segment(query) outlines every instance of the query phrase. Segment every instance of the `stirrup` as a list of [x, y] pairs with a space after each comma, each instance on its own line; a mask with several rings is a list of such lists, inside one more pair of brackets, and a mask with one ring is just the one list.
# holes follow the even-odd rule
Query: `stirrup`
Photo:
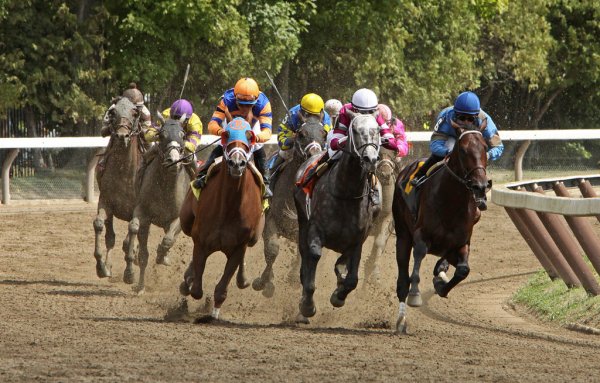
[[273, 194], [269, 187], [269, 185], [265, 185], [265, 190], [263, 195], [263, 199], [273, 198]]
[[423, 182], [425, 180], [426, 176], [421, 176], [419, 177], [414, 177], [410, 182], [411, 185], [413, 186], [417, 186]]

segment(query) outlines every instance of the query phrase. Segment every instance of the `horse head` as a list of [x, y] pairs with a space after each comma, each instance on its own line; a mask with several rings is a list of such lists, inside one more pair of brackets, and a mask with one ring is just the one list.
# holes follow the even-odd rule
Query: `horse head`
[[486, 171], [487, 163], [487, 145], [480, 130], [476, 129], [464, 129], [462, 128], [457, 130], [458, 138], [450, 155], [448, 163], [448, 167], [451, 171], [452, 175], [465, 185], [473, 194], [476, 201], [483, 199], [487, 190], [491, 187], [491, 181], [488, 179]]
[[384, 184], [388, 184], [397, 174], [399, 172], [401, 159], [396, 156], [396, 152], [385, 148], [381, 146], [379, 156], [379, 160], [377, 164], [377, 169], [376, 173], [378, 178]]
[[350, 111], [352, 121], [348, 130], [348, 142], [343, 150], [361, 161], [361, 167], [370, 173], [375, 172], [379, 153], [380, 145], [379, 126], [373, 114], [361, 114]]
[[320, 122], [320, 117], [311, 115], [306, 118], [296, 133], [296, 138], [294, 142], [294, 154], [297, 155], [304, 160], [311, 156], [319, 153], [324, 149], [327, 134], [324, 129], [324, 125]]
[[127, 97], [121, 97], [116, 103], [114, 108], [109, 109], [109, 118], [111, 122], [111, 134], [119, 139], [124, 140], [126, 145], [127, 145], [132, 135], [139, 133], [139, 125], [138, 120], [140, 112], [132, 102]]
[[224, 157], [227, 164], [229, 175], [235, 178], [241, 177], [246, 169], [251, 153], [251, 145], [255, 139], [250, 124], [242, 118], [236, 117], [228, 124], [223, 135]]
[[183, 122], [185, 121], [186, 115], [184, 114], [179, 120], [171, 119], [161, 119], [163, 123], [162, 127], [159, 131], [159, 138], [158, 143], [163, 166], [168, 167], [174, 163], [178, 163], [175, 169], [179, 169], [182, 164], [180, 160], [183, 156], [183, 151], [185, 146], [184, 141], [185, 133], [183, 127]]

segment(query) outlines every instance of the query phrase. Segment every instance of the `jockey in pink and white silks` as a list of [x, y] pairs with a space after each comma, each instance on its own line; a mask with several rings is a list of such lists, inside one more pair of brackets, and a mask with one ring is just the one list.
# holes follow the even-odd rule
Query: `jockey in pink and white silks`
[[[369, 89], [363, 88], [356, 91], [352, 97], [352, 102], [343, 105], [340, 111], [337, 123], [333, 130], [328, 135], [327, 145], [330, 158], [341, 148], [345, 146], [348, 131], [351, 121], [351, 117], [349, 111], [356, 113], [367, 114], [375, 113], [378, 109], [378, 99], [374, 92]], [[381, 143], [385, 148], [396, 151], [398, 150], [398, 145], [395, 137], [391, 129], [382, 116], [378, 113], [376, 120], [380, 128]]]

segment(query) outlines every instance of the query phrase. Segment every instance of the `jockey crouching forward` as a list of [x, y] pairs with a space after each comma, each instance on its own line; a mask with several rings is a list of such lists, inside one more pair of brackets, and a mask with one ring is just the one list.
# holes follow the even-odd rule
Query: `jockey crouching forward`
[[[271, 138], [272, 118], [272, 113], [270, 101], [265, 94], [260, 91], [258, 85], [254, 79], [248, 77], [239, 79], [234, 88], [228, 89], [222, 96], [208, 125], [209, 134], [221, 136], [224, 121], [231, 121], [236, 117], [242, 117], [251, 125], [256, 138], [256, 142], [251, 149], [253, 153], [255, 165], [263, 177], [263, 181], [265, 185], [265, 193], [264, 198], [271, 198], [272, 194], [269, 186], [269, 179], [266, 170], [266, 155], [262, 144]], [[206, 175], [209, 168], [214, 162], [216, 158], [223, 155], [223, 148], [220, 143], [213, 150], [206, 162], [200, 170], [193, 186], [199, 189], [203, 188], [206, 182]]]
[[308, 93], [302, 97], [300, 104], [293, 107], [289, 110], [279, 127], [278, 134], [278, 140], [279, 150], [275, 160], [269, 170], [275, 172], [271, 180], [273, 186], [276, 180], [277, 170], [280, 165], [292, 157], [292, 150], [295, 140], [295, 135], [305, 121], [312, 116], [317, 117], [323, 125], [323, 129], [326, 134], [331, 130], [331, 120], [329, 115], [324, 109], [324, 101], [320, 96], [314, 93]]
[[[185, 119], [182, 124], [185, 134], [185, 144], [184, 157], [192, 155], [201, 141], [201, 135], [203, 127], [202, 123], [198, 115], [194, 113], [192, 103], [184, 99], [179, 99], [174, 102], [171, 107], [164, 110], [161, 114], [164, 119], [170, 118], [178, 120], [185, 115]], [[137, 185], [141, 186], [143, 175], [148, 165], [156, 156], [159, 150], [158, 145], [152, 145], [148, 151], [143, 156], [143, 160], [140, 168], [138, 172], [138, 181]], [[150, 126], [144, 134], [144, 139], [147, 144], [151, 144], [159, 140], [160, 127]], [[185, 164], [186, 171], [190, 174], [190, 178], [194, 179], [196, 168], [196, 162], [193, 155]]]
[[[461, 128], [466, 129], [475, 128], [481, 131], [483, 137], [488, 145], [487, 158], [492, 161], [498, 159], [502, 154], [504, 147], [500, 138], [497, 127], [490, 116], [480, 108], [480, 102], [478, 97], [475, 93], [468, 91], [460, 94], [456, 99], [454, 105], [444, 109], [439, 113], [430, 142], [431, 155], [417, 172], [411, 182], [411, 184], [418, 187], [426, 180], [426, 174], [432, 165], [442, 160], [451, 152], [457, 137], [457, 129]], [[480, 203], [479, 210], [486, 210], [487, 206], [485, 198]]]
[[[329, 132], [327, 141], [328, 151], [319, 161], [319, 165], [328, 162], [335, 161], [339, 156], [338, 151], [345, 147], [348, 137], [348, 130], [351, 124], [351, 116], [349, 111], [362, 114], [374, 114], [378, 109], [378, 99], [374, 92], [369, 89], [363, 88], [356, 91], [352, 97], [352, 102], [344, 105], [340, 110], [337, 125], [333, 130]], [[376, 118], [379, 128], [382, 145], [389, 150], [398, 151], [398, 145], [395, 137], [391, 129], [381, 115], [377, 113]], [[379, 191], [375, 184], [373, 184], [371, 193], [373, 204], [380, 204]], [[323, 172], [317, 171], [317, 175]]]
[[[128, 98], [136, 107], [139, 113], [138, 120], [143, 134], [151, 127], [151, 115], [144, 103], [144, 98], [142, 92], [138, 89], [136, 83], [130, 83], [129, 88], [124, 91], [121, 96], [113, 97], [112, 104], [104, 115], [100, 132], [102, 137], [110, 136], [113, 127], [114, 121], [111, 121], [110, 116], [110, 110], [114, 109], [118, 101], [123, 97]], [[135, 125], [132, 129], [136, 129]]]

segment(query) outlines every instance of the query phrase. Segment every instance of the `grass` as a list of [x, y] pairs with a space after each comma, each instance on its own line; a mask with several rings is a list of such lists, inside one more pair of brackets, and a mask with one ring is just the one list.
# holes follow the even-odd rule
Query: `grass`
[[[559, 279], [552, 281], [544, 271], [540, 271], [533, 276], [512, 298], [512, 303], [525, 307], [531, 312], [539, 318], [545, 321], [553, 322], [563, 326], [575, 323], [596, 328], [600, 328], [600, 296], [589, 296], [583, 288], [567, 288], [563, 281]], [[596, 279], [600, 282], [600, 278], [596, 275]]]

